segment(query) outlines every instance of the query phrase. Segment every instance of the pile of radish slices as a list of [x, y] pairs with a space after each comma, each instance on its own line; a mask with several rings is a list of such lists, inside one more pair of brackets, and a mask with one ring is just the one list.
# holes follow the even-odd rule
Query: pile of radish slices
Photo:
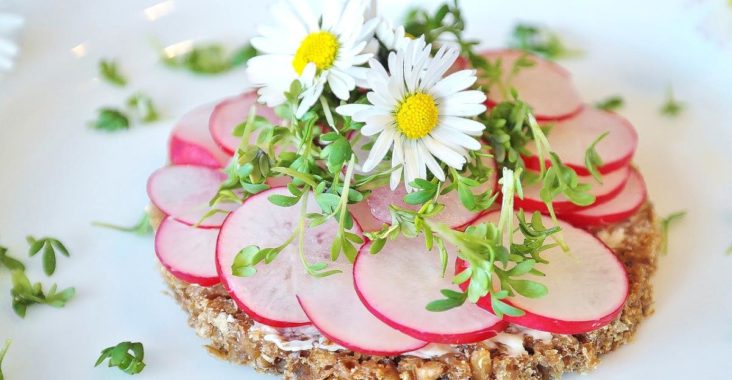
[[[330, 244], [337, 229], [333, 220], [305, 232], [304, 252], [300, 252], [296, 241], [286, 247], [272, 263], [258, 265], [256, 274], [248, 278], [232, 276], [231, 266], [237, 253], [246, 246], [274, 247], [283, 243], [298, 226], [300, 207], [276, 207], [267, 200], [270, 195], [287, 193], [278, 186], [249, 198], [242, 204], [223, 204], [213, 216], [202, 219], [210, 210], [208, 203], [225, 177], [221, 170], [238, 146], [238, 139], [231, 134], [237, 124], [246, 119], [257, 97], [251, 92], [215, 104], [202, 106], [183, 116], [172, 132], [169, 148], [170, 165], [158, 170], [149, 178], [148, 191], [152, 203], [166, 215], [156, 232], [155, 245], [157, 256], [170, 273], [188, 283], [210, 286], [221, 283], [242, 310], [259, 323], [279, 328], [314, 325], [326, 338], [350, 350], [375, 355], [394, 355], [419, 349], [429, 343], [463, 344], [486, 340], [505, 329], [509, 323], [553, 333], [574, 334], [591, 331], [611, 322], [621, 311], [627, 297], [629, 287], [624, 267], [610, 249], [586, 230], [628, 219], [646, 202], [646, 189], [641, 174], [630, 165], [638, 141], [633, 125], [620, 116], [584, 105], [567, 72], [556, 64], [531, 56], [535, 66], [521, 70], [511, 81], [523, 99], [531, 105], [540, 121], [555, 124], [547, 139], [566, 164], [576, 170], [583, 182], [591, 183], [598, 202], [588, 207], [578, 207], [560, 196], [553, 205], [560, 218], [564, 238], [572, 251], [568, 254], [556, 248], [544, 253], [550, 264], [539, 264], [538, 269], [547, 274], [540, 281], [548, 287], [548, 295], [537, 300], [514, 296], [506, 301], [526, 311], [525, 316], [498, 318], [492, 314], [489, 299], [443, 312], [429, 312], [424, 306], [440, 297], [440, 289], [459, 289], [448, 276], [442, 277], [437, 252], [427, 252], [421, 239], [399, 238], [388, 243], [379, 255], [368, 254], [368, 241], [361, 249], [354, 265], [341, 258], [335, 263], [329, 261]], [[350, 208], [357, 222], [351, 232], [361, 234], [391, 222], [388, 205], [403, 205], [404, 190], [376, 189], [367, 200]], [[498, 213], [476, 214], [463, 209], [454, 192], [443, 200], [447, 207], [439, 220], [455, 228], [496, 219]], [[604, 131], [610, 133], [596, 148], [603, 160], [601, 184], [593, 180], [584, 164], [584, 150]], [[546, 212], [537, 186], [526, 186], [523, 199], [516, 199], [516, 208]], [[324, 262], [341, 273], [317, 280], [305, 273], [301, 260]], [[491, 59], [500, 58], [507, 67], [520, 56], [517, 52], [506, 50], [485, 53]], [[539, 160], [531, 155], [524, 158], [529, 170], [539, 170]], [[258, 114], [276, 122], [276, 115], [270, 110], [258, 105]], [[457, 271], [463, 267], [453, 247], [448, 247], [451, 262], [455, 262]], [[488, 106], [504, 100], [490, 92]], [[483, 192], [498, 184], [492, 177]], [[317, 208], [316, 202], [310, 198], [309, 207]]]

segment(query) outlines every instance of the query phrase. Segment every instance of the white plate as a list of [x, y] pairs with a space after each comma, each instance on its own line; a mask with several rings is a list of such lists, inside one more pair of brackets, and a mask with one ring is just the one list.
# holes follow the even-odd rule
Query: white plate
[[[165, 162], [166, 138], [174, 120], [193, 106], [241, 91], [247, 86], [242, 70], [221, 77], [199, 77], [161, 67], [149, 40], [155, 39], [166, 45], [188, 40], [242, 42], [255, 31], [253, 23], [267, 17], [259, 1], [208, 0], [40, 1], [17, 1], [17, 10], [27, 18], [16, 71], [0, 82], [0, 243], [31, 264], [30, 278], [77, 288], [77, 297], [62, 310], [39, 306], [31, 307], [24, 321], [12, 314], [8, 292], [9, 274], [0, 268], [0, 341], [9, 336], [15, 339], [3, 366], [7, 379], [128, 379], [116, 369], [92, 368], [101, 349], [126, 339], [145, 342], [147, 368], [136, 379], [270, 378], [210, 357], [186, 322], [186, 317], [167, 293], [157, 271], [151, 239], [134, 237], [91, 227], [93, 219], [127, 224], [136, 221], [147, 201], [144, 187], [148, 174]], [[582, 58], [562, 62], [573, 71], [578, 87], [590, 102], [619, 93], [627, 101], [622, 113], [636, 125], [641, 137], [636, 163], [642, 168], [660, 214], [687, 209], [690, 215], [672, 230], [670, 255], [661, 258], [655, 280], [656, 314], [642, 325], [635, 342], [608, 356], [590, 378], [723, 378], [732, 371], [732, 258], [722, 254], [732, 239], [732, 175], [730, 153], [732, 146], [732, 60], [729, 52], [732, 36], [716, 35], [731, 19], [723, 0], [713, 1], [495, 1], [463, 1], [471, 35], [483, 38], [486, 46], [500, 46], [517, 19], [548, 24], [585, 52]], [[129, 93], [138, 89], [150, 94], [160, 105], [165, 121], [112, 135], [93, 131], [85, 126], [99, 106], [120, 104]], [[26, 258], [25, 234], [59, 236], [71, 250], [73, 257], [58, 259], [58, 273], [48, 280], [40, 271], [39, 258]], [[126, 89], [113, 88], [97, 79], [98, 58], [116, 57], [131, 83]], [[666, 119], [657, 114], [669, 84], [688, 107], [679, 119]], [[384, 6], [391, 15], [401, 14], [408, 1], [390, 1]]]

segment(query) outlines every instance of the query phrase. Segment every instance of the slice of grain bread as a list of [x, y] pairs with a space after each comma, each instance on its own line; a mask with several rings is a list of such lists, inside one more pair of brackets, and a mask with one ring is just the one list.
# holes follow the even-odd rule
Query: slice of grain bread
[[317, 348], [305, 351], [289, 352], [281, 350], [273, 343], [265, 340], [260, 329], [252, 329], [253, 321], [239, 309], [221, 286], [206, 288], [181, 282], [163, 269], [163, 276], [180, 305], [189, 313], [189, 323], [201, 337], [210, 340], [208, 350], [217, 357], [239, 364], [250, 365], [262, 372], [281, 375], [287, 379], [425, 379], [540, 379], [559, 378], [563, 372], [585, 372], [597, 366], [600, 356], [629, 341], [644, 318], [652, 314], [652, 289], [650, 278], [656, 267], [656, 251], [660, 234], [652, 206], [646, 203], [639, 212], [627, 221], [592, 231], [614, 250], [626, 267], [630, 283], [630, 295], [620, 317], [609, 325], [589, 333], [574, 335], [553, 334], [551, 340], [540, 341], [526, 335], [523, 343], [526, 354], [510, 355], [505, 346], [482, 343], [455, 346], [458, 352], [431, 359], [422, 359], [412, 356], [378, 357], [347, 351], [332, 352]]

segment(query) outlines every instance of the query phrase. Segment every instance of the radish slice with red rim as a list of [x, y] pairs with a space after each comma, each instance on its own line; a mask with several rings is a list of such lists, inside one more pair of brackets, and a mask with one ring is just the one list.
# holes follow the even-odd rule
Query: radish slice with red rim
[[[505, 322], [474, 304], [466, 303], [459, 307], [439, 312], [428, 311], [426, 307], [428, 303], [442, 297], [440, 293], [442, 289], [460, 290], [452, 281], [452, 275], [448, 274], [443, 277], [442, 267], [437, 249], [426, 251], [423, 238], [408, 238], [401, 236], [394, 240], [389, 240], [381, 252], [375, 255], [369, 253], [370, 243], [363, 246], [354, 265], [353, 272], [356, 289], [361, 300], [372, 313], [386, 324], [412, 337], [434, 343], [457, 344], [473, 343], [490, 338], [506, 328]], [[453, 263], [456, 257], [454, 247], [448, 245], [448, 262]]]
[[[520, 278], [539, 282], [548, 288], [548, 294], [543, 297], [532, 299], [517, 295], [504, 299], [504, 301], [525, 311], [525, 315], [517, 317], [504, 316], [505, 321], [521, 326], [558, 334], [579, 334], [595, 330], [608, 324], [619, 316], [628, 297], [629, 287], [626, 271], [623, 265], [614, 253], [603, 243], [594, 236], [563, 221], [559, 221], [563, 236], [571, 252], [565, 252], [559, 247], [550, 248], [540, 255], [549, 262], [545, 264], [536, 264], [535, 268], [544, 273], [543, 277], [527, 274]], [[497, 222], [500, 213], [496, 212], [486, 215], [475, 222]], [[478, 304], [492, 312], [489, 296], [480, 299]], [[553, 225], [552, 219], [542, 216], [545, 227]], [[458, 259], [457, 271], [461, 271], [465, 264]]]
[[[508, 79], [514, 64], [519, 58], [525, 57], [535, 64], [531, 67], [523, 68], [510, 78], [510, 87], [517, 89], [519, 98], [531, 106], [537, 120], [560, 120], [568, 118], [583, 110], [583, 101], [574, 86], [570, 75], [567, 71], [557, 64], [532, 54], [517, 50], [497, 50], [480, 53], [491, 62], [500, 58], [504, 82]], [[491, 107], [506, 100], [497, 88], [489, 88], [487, 105]]]
[[209, 119], [215, 106], [214, 103], [200, 106], [185, 114], [177, 123], [172, 132], [169, 144], [169, 156], [170, 162], [174, 165], [194, 165], [205, 166], [215, 168], [220, 168], [226, 165], [230, 158], [214, 141], [209, 132]]
[[[147, 184], [147, 192], [152, 203], [165, 214], [185, 224], [192, 225], [202, 228], [219, 228], [226, 217], [223, 212], [215, 214], [201, 221], [204, 216], [211, 210], [209, 202], [217, 193], [222, 182], [226, 179], [226, 175], [221, 171], [201, 166], [178, 165], [165, 167], [157, 170], [150, 177]], [[227, 212], [235, 209], [240, 205], [232, 203], [220, 203], [217, 208]]]
[[[285, 247], [271, 263], [262, 262], [256, 265], [256, 273], [249, 277], [239, 277], [232, 274], [231, 267], [237, 254], [244, 248], [250, 246], [257, 246], [261, 248], [270, 248], [279, 246], [285, 242], [297, 227], [299, 220], [299, 207], [280, 207], [272, 204], [267, 198], [272, 195], [291, 195], [286, 188], [274, 188], [255, 195], [246, 200], [243, 205], [229, 215], [221, 229], [216, 249], [216, 263], [219, 275], [225, 288], [240, 308], [256, 321], [273, 327], [290, 327], [309, 324], [309, 320], [300, 307], [295, 296], [294, 272], [302, 267], [299, 261], [298, 247], [296, 241]], [[335, 221], [329, 221], [322, 225], [307, 231], [305, 249], [329, 252], [331, 242], [337, 227]], [[309, 206], [312, 212], [318, 211], [318, 207], [314, 200], [310, 199]]]
[[[407, 192], [403, 184], [400, 184], [396, 190], [392, 190], [387, 186], [383, 186], [373, 190], [367, 201], [373, 216], [378, 220], [389, 225], [392, 221], [389, 206], [393, 205], [400, 208], [416, 211], [421, 207], [418, 205], [410, 205], [403, 202]], [[457, 191], [453, 190], [447, 194], [438, 197], [438, 202], [446, 205], [445, 209], [435, 216], [433, 220], [440, 223], [444, 223], [454, 228], [459, 228], [468, 224], [481, 214], [465, 208], [461, 202]], [[476, 189], [472, 191], [477, 194], [497, 188], [497, 173], [495, 161], [492, 158], [485, 161], [486, 166], [492, 169], [488, 180]]]
[[[275, 115], [274, 110], [264, 105], [257, 103], [257, 96], [256, 92], [248, 92], [241, 95], [227, 99], [218, 104], [211, 115], [209, 123], [210, 133], [216, 143], [228, 154], [233, 155], [241, 142], [241, 138], [234, 136], [233, 133], [235, 128], [242, 123], [247, 121], [252, 106], [256, 106], [256, 111], [257, 115], [264, 117], [273, 123], [277, 123], [281, 120]], [[256, 138], [255, 133], [251, 137], [253, 142]]]
[[338, 269], [343, 272], [323, 278], [314, 278], [299, 268], [297, 277], [299, 282], [297, 296], [302, 308], [316, 328], [328, 339], [346, 348], [363, 354], [384, 356], [397, 355], [424, 347], [428, 343], [407, 335], [385, 324], [370, 312], [359, 299], [353, 284], [352, 265], [341, 255], [336, 263], [329, 261], [329, 251], [325, 250], [318, 256], [309, 257], [310, 262], [328, 262], [331, 269]]
[[[616, 114], [591, 107], [586, 107], [580, 113], [569, 119], [557, 123], [546, 136], [552, 148], [560, 157], [564, 164], [574, 169], [580, 175], [590, 175], [585, 165], [585, 153], [589, 146], [603, 133], [608, 132], [607, 136], [596, 145], [596, 150], [603, 161], [603, 165], [598, 168], [600, 173], [607, 174], [625, 167], [630, 163], [637, 148], [638, 138], [635, 128], [624, 118]], [[528, 144], [527, 149], [535, 155], [523, 158], [528, 169], [539, 170], [540, 161], [536, 155], [536, 144]], [[552, 165], [549, 161], [546, 165]]]
[[[623, 189], [630, 176], [631, 170], [629, 166], [624, 167], [624, 168], [602, 176], [603, 184], [598, 184], [592, 176], [579, 176], [579, 183], [589, 183], [592, 187], [590, 193], [596, 196], [596, 200], [592, 207], [606, 203], [615, 198]], [[542, 187], [542, 182], [537, 182], [523, 187], [523, 192], [524, 198], [520, 199], [516, 195], [515, 202], [515, 208], [521, 208], [527, 211], [539, 211], [543, 213], [548, 213], [548, 209], [541, 199], [540, 194]], [[553, 206], [556, 213], [568, 213], [575, 212], [584, 208], [571, 202], [563, 195], [559, 195], [553, 202]]]
[[166, 217], [161, 223], [156, 232], [155, 239], [155, 251], [160, 262], [167, 270], [177, 278], [183, 281], [204, 286], [211, 286], [219, 283], [219, 277], [216, 269], [215, 258], [216, 241], [219, 233], [219, 229], [209, 229], [197, 228], [181, 223], [170, 217]]
[[633, 169], [631, 173], [628, 181], [621, 192], [614, 198], [607, 202], [597, 206], [588, 207], [574, 213], [565, 214], [559, 215], [562, 219], [575, 225], [585, 227], [615, 223], [628, 219], [637, 212], [642, 207], [646, 200], [647, 192], [645, 184], [641, 175], [637, 170]]

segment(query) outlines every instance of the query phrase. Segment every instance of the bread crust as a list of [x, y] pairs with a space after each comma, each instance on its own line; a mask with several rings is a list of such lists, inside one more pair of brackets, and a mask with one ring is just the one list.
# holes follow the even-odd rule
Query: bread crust
[[621, 223], [594, 229], [593, 233], [605, 242], [615, 252], [626, 267], [630, 285], [629, 297], [619, 318], [603, 328], [585, 334], [569, 335], [552, 334], [551, 340], [535, 340], [530, 336], [525, 336], [523, 344], [526, 354], [511, 356], [501, 344], [482, 343], [455, 346], [457, 352], [430, 359], [423, 359], [411, 356], [381, 357], [364, 355], [348, 351], [333, 352], [318, 348], [302, 351], [290, 352], [281, 350], [275, 344], [264, 339], [264, 333], [259, 329], [252, 329], [253, 321], [237, 308], [234, 302], [220, 285], [208, 288], [182, 282], [163, 269], [163, 276], [178, 302], [189, 315], [189, 322], [198, 335], [210, 341], [207, 350], [217, 357], [238, 364], [249, 365], [261, 372], [280, 375], [287, 379], [399, 379], [403, 380], [470, 379], [480, 380], [495, 379], [544, 379], [559, 378], [565, 372], [585, 372], [592, 369], [598, 364], [600, 356], [631, 340], [641, 321], [653, 313], [652, 285], [650, 279], [656, 268], [657, 247], [661, 237], [652, 204], [647, 203], [631, 218]]

